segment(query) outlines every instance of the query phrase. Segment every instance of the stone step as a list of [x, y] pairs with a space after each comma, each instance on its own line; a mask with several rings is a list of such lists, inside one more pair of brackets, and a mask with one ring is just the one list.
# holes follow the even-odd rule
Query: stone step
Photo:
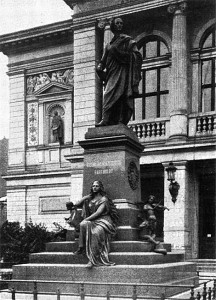
[[[120, 283], [131, 283], [138, 284], [138, 294], [143, 294], [160, 295], [163, 291], [170, 295], [182, 291], [182, 289], [174, 287], [166, 288], [158, 286], [161, 283], [168, 285], [181, 284], [185, 284], [190, 285], [198, 283], [198, 278], [196, 275], [196, 268], [195, 264], [187, 262], [183, 262], [179, 263], [170, 263], [154, 265], [140, 265], [136, 266], [132, 265], [119, 265], [107, 267], [100, 267], [88, 269], [83, 265], [79, 264], [33, 264], [33, 263], [14, 266], [13, 275], [13, 279], [18, 279], [39, 280], [44, 281], [48, 280], [65, 281], [70, 281], [70, 283], [61, 284], [59, 283], [38, 283], [38, 291], [55, 292], [58, 290], [70, 293], [79, 292], [79, 284], [71, 284], [76, 281], [97, 283], [97, 282], [110, 284], [109, 288], [112, 295], [131, 295], [132, 287], [125, 287]], [[90, 294], [105, 295], [107, 290], [106, 285], [85, 285], [85, 293]], [[23, 291], [32, 290], [33, 284], [31, 283], [12, 283], [16, 290]], [[151, 283], [156, 285], [148, 288], [139, 286], [140, 283]], [[114, 286], [112, 282], [118, 282], [119, 286]]]
[[[161, 298], [162, 294], [169, 298], [175, 295], [182, 295], [182, 293], [187, 293], [187, 298], [185, 298], [185, 294], [183, 294], [185, 299], [189, 299], [191, 294], [191, 290], [186, 286], [192, 286], [198, 280], [194, 277], [183, 279], [177, 280], [173, 280], [163, 283], [160, 287], [160, 285], [145, 287], [138, 286], [137, 291], [137, 299], [150, 299]], [[85, 299], [98, 300], [107, 300], [107, 291], [111, 292], [110, 293], [110, 299], [114, 299], [123, 300], [131, 300], [133, 296], [134, 291], [133, 286], [116, 286], [112, 285], [106, 286], [101, 285], [91, 286], [85, 283], [84, 289], [85, 295]], [[56, 299], [56, 295], [58, 290], [60, 293], [60, 298], [66, 300], [66, 299], [71, 300], [80, 300], [80, 284], [73, 284], [69, 290], [68, 287], [69, 284], [63, 286], [57, 282], [53, 288], [49, 288], [49, 291], [43, 289], [42, 285], [51, 286], [45, 280], [43, 284], [37, 284], [38, 296], [39, 299], [50, 300]], [[32, 283], [27, 284], [20, 283], [18, 287], [17, 282], [14, 287], [16, 291], [20, 291], [18, 293], [19, 300], [29, 300], [29, 296], [33, 300], [33, 290], [34, 288]], [[0, 300], [6, 300], [11, 299], [11, 293], [7, 291], [0, 294]], [[180, 288], [180, 285], [185, 286]], [[179, 297], [178, 299], [183, 299]]]
[[213, 273], [214, 271], [216, 275], [216, 265], [198, 265], [197, 268], [198, 271], [201, 272], [208, 272]]
[[[148, 242], [140, 241], [112, 241], [110, 244], [110, 250], [113, 252], [148, 252], [151, 250], [151, 246]], [[46, 246], [46, 252], [73, 252], [77, 250], [78, 246], [78, 242], [76, 241], [70, 241], [66, 242], [55, 242], [47, 243]], [[167, 252], [171, 252], [171, 244], [161, 243], [163, 246], [167, 251]]]
[[[156, 264], [176, 262], [184, 261], [184, 254], [178, 253], [169, 253], [166, 255], [150, 252], [111, 252], [109, 255], [110, 260], [118, 265], [124, 264], [133, 265], [143, 265]], [[45, 263], [66, 264], [72, 264], [87, 263], [87, 259], [85, 255], [76, 255], [71, 252], [43, 252], [30, 255], [30, 263]]]
[[212, 262], [216, 263], [216, 259], [211, 259], [207, 258], [209, 259], [193, 259], [193, 261], [200, 262]]
[[195, 259], [191, 261], [197, 264], [197, 270], [200, 272], [214, 273], [215, 272], [216, 274], [216, 259]]

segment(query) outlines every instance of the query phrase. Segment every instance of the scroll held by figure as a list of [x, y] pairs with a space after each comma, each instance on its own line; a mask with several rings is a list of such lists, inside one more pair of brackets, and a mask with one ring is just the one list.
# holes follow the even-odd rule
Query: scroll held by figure
[[87, 265], [88, 268], [92, 268], [94, 266], [110, 266], [115, 264], [110, 262], [108, 254], [109, 252], [109, 243], [110, 237], [116, 234], [116, 227], [118, 219], [118, 214], [115, 206], [111, 199], [108, 198], [104, 190], [102, 182], [98, 181], [94, 181], [91, 187], [90, 194], [85, 196], [76, 203], [76, 205], [71, 204], [74, 208], [82, 206], [82, 220], [79, 226], [79, 243], [78, 250], [73, 254], [77, 255], [82, 254], [86, 255], [89, 261]]
[[160, 201], [159, 203], [155, 203], [155, 196], [151, 195], [150, 195], [147, 202], [143, 207], [143, 212], [142, 210], [143, 216], [141, 217], [142, 221], [142, 222], [139, 226], [140, 231], [143, 231], [143, 238], [148, 241], [153, 245], [153, 251], [158, 253], [167, 254], [166, 249], [164, 249], [162, 244], [158, 241], [156, 239], [156, 231], [157, 221], [155, 213], [156, 210], [163, 211], [167, 209], [168, 210], [169, 210], [166, 206], [160, 205]]
[[54, 115], [52, 119], [52, 123], [51, 126], [53, 142], [60, 142], [58, 143], [63, 144], [63, 122], [61, 117], [58, 113], [58, 111], [56, 111], [55, 110]]
[[104, 83], [105, 87], [102, 114], [102, 120], [96, 125], [97, 127], [102, 126], [122, 124], [127, 125], [133, 113], [133, 100], [138, 94], [138, 86], [141, 79], [141, 74], [142, 56], [138, 49], [135, 41], [129, 36], [123, 33], [123, 20], [118, 17], [112, 20], [111, 23], [110, 28], [114, 35], [110, 43], [107, 44], [101, 60], [96, 69], [97, 74]]

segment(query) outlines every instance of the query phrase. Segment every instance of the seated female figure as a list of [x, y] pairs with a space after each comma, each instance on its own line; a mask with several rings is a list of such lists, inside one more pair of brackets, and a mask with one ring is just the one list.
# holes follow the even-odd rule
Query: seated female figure
[[106, 195], [103, 189], [103, 184], [99, 181], [94, 181], [92, 185], [90, 194], [84, 197], [76, 203], [76, 206], [83, 205], [82, 215], [84, 219], [80, 224], [79, 247], [75, 254], [81, 254], [85, 253], [89, 260], [87, 267], [106, 265], [106, 266], [113, 265], [109, 260], [108, 254], [109, 250], [109, 236], [116, 234], [116, 223], [118, 218], [117, 211], [113, 203]]

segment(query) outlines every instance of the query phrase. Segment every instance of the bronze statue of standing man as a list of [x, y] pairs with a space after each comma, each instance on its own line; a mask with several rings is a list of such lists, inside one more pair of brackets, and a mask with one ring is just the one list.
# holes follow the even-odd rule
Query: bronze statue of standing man
[[105, 84], [105, 89], [102, 116], [102, 120], [95, 126], [102, 126], [122, 124], [127, 125], [127, 124], [131, 118], [133, 110], [133, 99], [138, 93], [138, 87], [141, 76], [142, 57], [136, 45], [136, 42], [129, 36], [122, 33], [123, 29], [123, 22], [121, 18], [117, 17], [112, 20], [110, 28], [114, 35], [110, 43], [107, 44], [102, 58], [96, 69], [98, 75]]

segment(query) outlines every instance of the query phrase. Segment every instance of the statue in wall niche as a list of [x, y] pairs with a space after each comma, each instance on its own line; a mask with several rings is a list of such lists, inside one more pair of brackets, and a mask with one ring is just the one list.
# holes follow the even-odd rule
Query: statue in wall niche
[[133, 110], [133, 98], [138, 95], [138, 86], [141, 79], [141, 74], [142, 56], [138, 49], [135, 41], [129, 36], [123, 33], [123, 21], [120, 17], [116, 17], [111, 22], [110, 28], [114, 35], [110, 43], [107, 44], [101, 60], [96, 69], [96, 71], [100, 79], [104, 82], [105, 88], [103, 105], [102, 116], [102, 120], [95, 127], [121, 124], [127, 125], [127, 124], [131, 118]]
[[61, 117], [58, 113], [58, 111], [55, 111], [52, 119], [51, 130], [52, 130], [53, 142], [60, 142], [58, 143], [63, 144], [63, 122]]
[[163, 246], [159, 241], [156, 241], [156, 232], [157, 220], [155, 215], [155, 211], [158, 210], [162, 210], [162, 211], [166, 210], [170, 210], [165, 206], [159, 204], [161, 203], [155, 203], [155, 196], [151, 195], [150, 195], [147, 202], [143, 207], [141, 219], [142, 221], [140, 225], [139, 226], [140, 231], [142, 231], [142, 237], [153, 245], [154, 252], [158, 253], [167, 254], [166, 248], [165, 250]]

